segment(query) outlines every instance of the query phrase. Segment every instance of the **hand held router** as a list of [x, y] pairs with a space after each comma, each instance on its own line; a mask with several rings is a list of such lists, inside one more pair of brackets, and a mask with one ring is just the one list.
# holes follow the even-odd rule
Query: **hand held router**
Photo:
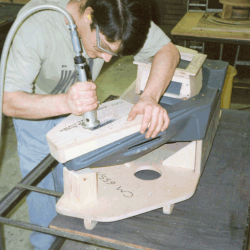
[[[82, 55], [77, 55], [74, 59], [75, 67], [77, 75], [78, 81], [83, 82], [88, 81], [85, 69], [86, 65], [87, 67], [86, 60]], [[100, 123], [98, 119], [97, 118], [97, 109], [90, 111], [83, 114], [83, 122], [82, 126], [85, 128], [90, 129], [94, 128], [100, 125]], [[73, 38], [72, 41], [74, 41]]]
[[[77, 33], [75, 24], [68, 25], [71, 32], [71, 38], [74, 50], [76, 55], [74, 59], [75, 67], [77, 75], [78, 81], [83, 82], [87, 81], [88, 80], [85, 68], [87, 66], [86, 59], [81, 55], [82, 50], [80, 40]], [[100, 123], [97, 118], [97, 112], [96, 110], [92, 110], [83, 114], [83, 122], [82, 126], [85, 128], [92, 129], [96, 128]]]

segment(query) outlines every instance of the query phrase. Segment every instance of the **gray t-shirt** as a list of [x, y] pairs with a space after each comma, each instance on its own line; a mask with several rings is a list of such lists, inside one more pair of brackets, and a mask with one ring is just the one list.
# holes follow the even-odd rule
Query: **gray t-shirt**
[[[70, 32], [67, 27], [62, 14], [54, 11], [41, 11], [27, 18], [19, 29], [13, 41], [10, 51], [8, 59], [6, 74], [4, 91], [10, 92], [23, 91], [28, 93], [45, 94], [51, 94], [66, 93], [69, 87], [77, 81], [74, 65], [74, 59], [75, 55], [72, 44]], [[140, 52], [135, 56], [135, 60], [140, 60], [147, 59], [155, 54], [166, 44], [171, 41], [158, 26], [151, 22], [151, 27], [146, 41]], [[21, 9], [20, 14], [40, 4], [55, 4], [65, 9], [69, 0], [32, 0]], [[93, 82], [97, 78], [104, 63], [103, 59], [97, 58], [93, 60], [92, 76]], [[83, 48], [83, 54], [88, 63], [89, 58]]]

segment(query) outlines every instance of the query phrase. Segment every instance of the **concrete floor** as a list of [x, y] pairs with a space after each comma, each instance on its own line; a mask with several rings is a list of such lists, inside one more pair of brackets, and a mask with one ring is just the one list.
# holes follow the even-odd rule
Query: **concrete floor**
[[[97, 91], [99, 99], [102, 102], [111, 95], [116, 96], [120, 96], [125, 90], [136, 78], [137, 66], [133, 64], [133, 57], [125, 57], [123, 58], [115, 59], [105, 65], [99, 77], [96, 82], [98, 87]], [[21, 174], [19, 168], [19, 162], [16, 147], [16, 139], [13, 124], [11, 118], [4, 117], [3, 124], [3, 130], [2, 135], [3, 147], [0, 154], [0, 199], [16, 184], [21, 180]], [[6, 250], [31, 250], [32, 247], [29, 241], [29, 237], [30, 231], [10, 226], [3, 226]], [[231, 108], [236, 109], [244, 108], [245, 110], [249, 110], [250, 103], [248, 90], [243, 90], [242, 93], [240, 88], [233, 91], [232, 103]], [[11, 213], [9, 217], [27, 222], [29, 221], [26, 203], [24, 199], [15, 210]], [[74, 249], [85, 249], [94, 250], [107, 249], [91, 245], [83, 244], [78, 243]], [[70, 240], [60, 249], [72, 249]]]

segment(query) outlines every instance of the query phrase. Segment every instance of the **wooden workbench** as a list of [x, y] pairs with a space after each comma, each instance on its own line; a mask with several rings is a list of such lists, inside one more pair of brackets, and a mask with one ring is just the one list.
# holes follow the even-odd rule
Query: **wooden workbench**
[[[173, 29], [171, 33], [176, 39], [189, 40], [197, 40], [205, 42], [207, 41], [226, 43], [234, 43], [240, 45], [249, 45], [250, 43], [250, 33], [240, 32], [231, 32], [228, 25], [224, 26], [226, 28], [219, 31], [211, 30], [198, 30], [194, 28], [196, 28], [199, 21], [202, 17], [202, 16], [207, 14], [203, 12], [187, 12], [184, 16]], [[208, 13], [211, 15], [214, 13]]]
[[120, 245], [118, 249], [153, 249], [164, 250], [168, 249], [173, 250], [179, 249], [186, 250], [214, 250], [218, 249], [231, 250], [240, 250], [242, 249], [246, 226], [248, 209], [250, 198], [250, 156], [249, 152], [250, 130], [249, 126], [250, 116], [250, 112], [245, 111], [223, 110], [218, 129], [213, 145], [212, 149], [196, 192], [194, 196], [188, 200], [176, 204], [174, 209], [171, 215], [163, 214], [162, 209], [155, 210], [147, 213], [117, 222], [107, 223], [100, 223], [91, 231], [86, 230], [83, 225], [83, 220], [59, 215], [51, 222], [50, 227], [62, 231], [69, 232], [87, 237], [91, 243], [96, 240], [101, 241], [104, 246], [108, 243]]

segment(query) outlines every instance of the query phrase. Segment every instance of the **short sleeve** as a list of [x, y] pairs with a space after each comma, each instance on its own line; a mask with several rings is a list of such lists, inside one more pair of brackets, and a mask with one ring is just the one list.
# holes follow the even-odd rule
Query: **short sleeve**
[[43, 43], [38, 31], [36, 31], [33, 29], [28, 32], [21, 29], [19, 33], [15, 37], [9, 53], [6, 70], [4, 91], [8, 92], [23, 91], [29, 93], [33, 93], [33, 84], [40, 70], [42, 62], [42, 55], [44, 52]]
[[155, 55], [163, 46], [167, 44], [171, 41], [167, 35], [155, 24], [151, 20], [151, 27], [150, 27], [147, 39], [143, 47], [139, 52], [138, 54], [134, 56], [134, 58], [136, 61], [141, 60], [145, 60]]

